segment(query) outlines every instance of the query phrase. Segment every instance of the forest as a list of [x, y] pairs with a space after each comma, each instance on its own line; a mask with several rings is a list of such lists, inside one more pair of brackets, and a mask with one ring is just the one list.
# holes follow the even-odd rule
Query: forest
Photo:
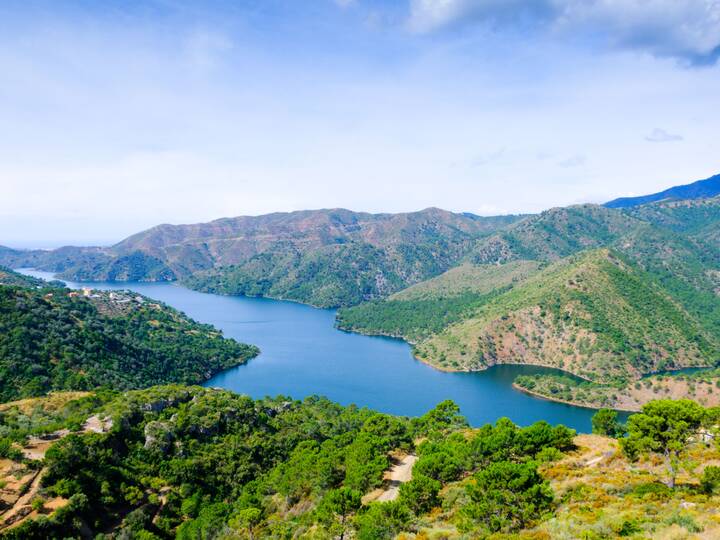
[[176, 310], [135, 293], [93, 291], [87, 295], [66, 289], [29, 282], [30, 286], [0, 285], [0, 400], [5, 401], [25, 397], [42, 395], [52, 390], [86, 390], [104, 386], [119, 389], [139, 388], [164, 383], [201, 383], [219, 371], [244, 363], [259, 353], [255, 347], [224, 338], [215, 328], [195, 322]]

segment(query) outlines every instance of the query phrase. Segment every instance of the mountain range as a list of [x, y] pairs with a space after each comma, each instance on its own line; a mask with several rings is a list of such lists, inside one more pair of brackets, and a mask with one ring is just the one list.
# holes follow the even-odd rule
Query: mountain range
[[279, 213], [256, 217], [225, 218], [208, 223], [191, 225], [161, 225], [132, 236], [111, 247], [103, 248], [66, 247], [50, 251], [22, 251], [0, 248], [0, 263], [13, 267], [29, 266], [58, 273], [65, 278], [80, 281], [165, 281], [180, 280], [195, 289], [226, 294], [260, 295], [293, 300], [324, 307], [354, 304], [393, 293], [411, 284], [436, 275], [452, 267], [474, 247], [475, 241], [519, 220], [522, 216], [482, 217], [469, 214], [458, 214], [432, 208], [404, 214], [369, 214], [340, 209]]
[[[372, 334], [400, 336], [412, 343], [416, 357], [443, 370], [476, 370], [502, 363], [536, 364], [560, 369], [581, 381], [612, 389], [594, 394], [605, 405], [614, 405], [614, 393], [655, 372], [692, 367], [714, 367], [720, 360], [720, 199], [713, 195], [718, 176], [637, 199], [619, 199], [603, 205], [588, 204], [548, 210], [537, 215], [488, 217], [453, 213], [434, 208], [403, 214], [369, 214], [340, 209], [308, 211], [222, 219], [205, 224], [156, 226], [110, 247], [67, 247], [49, 251], [21, 251], [0, 247], [0, 263], [11, 267], [32, 266], [75, 280], [154, 281], [178, 280], [194, 289], [217, 293], [262, 296], [293, 300], [323, 307], [340, 307], [337, 320], [341, 328]], [[536, 381], [534, 392], [549, 394], [551, 385]]]

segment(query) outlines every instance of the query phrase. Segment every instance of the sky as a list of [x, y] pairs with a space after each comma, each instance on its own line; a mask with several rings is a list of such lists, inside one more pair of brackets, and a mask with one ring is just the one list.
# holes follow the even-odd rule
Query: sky
[[413, 211], [432, 206], [484, 215], [537, 212], [548, 208], [648, 193], [720, 173], [720, 0], [150, 0], [146, 1], [6, 0], [0, 3], [0, 246], [49, 247], [65, 244], [109, 244], [159, 223], [193, 223], [231, 216], [334, 207], [373, 212]]

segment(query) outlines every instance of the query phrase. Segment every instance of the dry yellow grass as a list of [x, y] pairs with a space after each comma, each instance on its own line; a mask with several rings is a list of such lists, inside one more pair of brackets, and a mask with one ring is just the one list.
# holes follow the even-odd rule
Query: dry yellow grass
[[[580, 435], [574, 440], [578, 448], [559, 461], [541, 466], [541, 471], [550, 483], [558, 503], [555, 515], [533, 528], [511, 535], [494, 535], [492, 539], [559, 540], [630, 538], [636, 540], [720, 539], [720, 496], [709, 496], [702, 494], [695, 488], [704, 467], [720, 463], [720, 452], [716, 447], [699, 444], [693, 447], [689, 453], [690, 472], [683, 472], [678, 478], [678, 487], [673, 493], [661, 488], [644, 494], [638, 489], [648, 485], [656, 486], [666, 478], [664, 462], [660, 459], [646, 459], [636, 463], [628, 462], [620, 450], [617, 440], [596, 435]], [[473, 537], [461, 534], [455, 526], [455, 515], [439, 511], [424, 520], [417, 534], [405, 534], [406, 540], [458, 540]], [[463, 492], [463, 481], [446, 487], [441, 495], [448, 500]]]
[[45, 396], [36, 398], [28, 398], [0, 404], [0, 412], [2, 412], [16, 408], [23, 414], [28, 414], [40, 407], [46, 411], [53, 411], [61, 408], [69, 402], [88, 396], [92, 392], [73, 391], [69, 392], [52, 392]]

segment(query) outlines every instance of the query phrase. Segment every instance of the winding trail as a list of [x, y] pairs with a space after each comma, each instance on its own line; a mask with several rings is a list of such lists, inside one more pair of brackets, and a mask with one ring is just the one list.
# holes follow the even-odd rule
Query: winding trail
[[396, 500], [399, 494], [400, 485], [409, 481], [412, 479], [412, 469], [418, 458], [415, 454], [409, 454], [398, 457], [393, 457], [393, 464], [389, 470], [384, 474], [384, 486], [370, 493], [364, 497], [363, 502], [367, 503], [373, 501], [386, 502]]

